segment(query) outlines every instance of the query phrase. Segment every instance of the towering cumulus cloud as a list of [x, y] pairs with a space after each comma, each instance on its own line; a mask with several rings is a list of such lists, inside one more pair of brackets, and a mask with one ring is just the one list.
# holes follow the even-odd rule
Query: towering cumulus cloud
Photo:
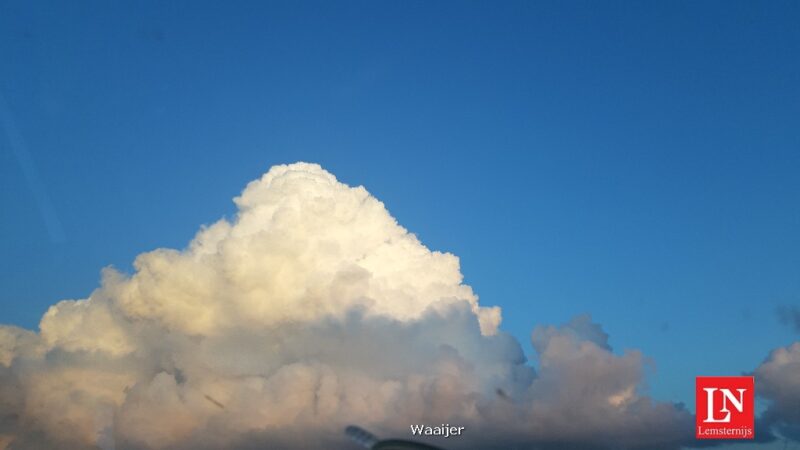
[[160, 249], [138, 256], [133, 275], [105, 269], [101, 286], [86, 299], [62, 301], [48, 309], [36, 333], [12, 327], [0, 327], [0, 449], [160, 449], [351, 448], [341, 433], [346, 424], [357, 423], [385, 435], [409, 436], [409, 425], [450, 423], [467, 427], [464, 435], [446, 441], [449, 448], [539, 447], [594, 444], [599, 447], [674, 447], [692, 430], [690, 414], [672, 405], [655, 403], [639, 393], [646, 362], [638, 352], [612, 353], [604, 332], [587, 317], [579, 317], [561, 327], [538, 327], [532, 334], [541, 367], [537, 374], [527, 363], [517, 340], [500, 330], [500, 309], [481, 306], [471, 288], [463, 283], [456, 256], [429, 250], [395, 221], [382, 204], [362, 187], [348, 187], [317, 165], [300, 163], [275, 167], [247, 187], [235, 201], [239, 212], [233, 221], [222, 220], [200, 230], [185, 250]]

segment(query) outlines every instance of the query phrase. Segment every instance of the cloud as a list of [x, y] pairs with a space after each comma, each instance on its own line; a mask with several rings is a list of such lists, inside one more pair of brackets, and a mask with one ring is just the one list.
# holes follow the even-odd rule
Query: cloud
[[[762, 364], [757, 367], [754, 372], [757, 394], [768, 401], [768, 406], [759, 419], [763, 433], [767, 439], [774, 439], [776, 433], [783, 437], [800, 442], [800, 377], [800, 342], [796, 342], [788, 346], [775, 349], [769, 354]], [[792, 306], [781, 306], [777, 310], [778, 317], [781, 323], [790, 327], [795, 331], [800, 332], [800, 310]]]
[[790, 345], [773, 350], [765, 360], [754, 372], [757, 394], [771, 402], [761, 418], [767, 430], [771, 429], [788, 438], [800, 441], [800, 376], [800, 342], [796, 342]]
[[658, 404], [641, 394], [642, 382], [650, 362], [637, 351], [628, 351], [621, 355], [613, 354], [608, 343], [608, 336], [598, 324], [592, 323], [589, 316], [584, 315], [575, 318], [562, 327], [536, 327], [532, 334], [532, 343], [539, 356], [540, 372], [529, 388], [528, 408], [530, 412], [528, 423], [546, 425], [539, 432], [544, 434], [551, 429], [553, 441], [563, 440], [565, 436], [583, 443], [606, 444], [611, 447], [633, 447], [646, 446], [650, 448], [670, 447], [687, 438], [686, 434], [692, 430], [692, 417], [680, 407], [670, 404]]
[[351, 448], [341, 431], [353, 422], [383, 435], [408, 436], [410, 423], [451, 423], [468, 427], [465, 437], [446, 441], [450, 448], [561, 448], [570, 446], [676, 448], [693, 428], [691, 414], [676, 405], [655, 402], [640, 392], [649, 363], [639, 352], [613, 353], [604, 330], [583, 315], [560, 327], [536, 327], [531, 336], [541, 364], [538, 373], [527, 363], [518, 341], [500, 329], [501, 309], [480, 305], [474, 292], [462, 279], [457, 256], [430, 250], [393, 219], [384, 206], [362, 187], [347, 187], [317, 165], [301, 163], [274, 167], [235, 198], [238, 216], [202, 228], [184, 250], [160, 249], [138, 256], [131, 275], [105, 268], [101, 284], [87, 299], [62, 301], [47, 310], [36, 333], [13, 327], [0, 327], [0, 449], [113, 449], [117, 450], [295, 448]]

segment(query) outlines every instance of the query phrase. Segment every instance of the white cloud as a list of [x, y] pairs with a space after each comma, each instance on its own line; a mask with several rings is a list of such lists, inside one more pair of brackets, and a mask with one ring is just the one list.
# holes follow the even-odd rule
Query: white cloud
[[773, 350], [766, 359], [754, 372], [757, 393], [769, 401], [769, 405], [762, 417], [762, 422], [766, 432], [771, 428], [779, 432], [786, 437], [800, 441], [800, 342], [796, 342], [790, 345]]
[[517, 340], [500, 330], [500, 308], [480, 306], [470, 286], [463, 284], [457, 256], [429, 250], [395, 221], [382, 204], [362, 187], [347, 187], [317, 165], [301, 163], [274, 167], [260, 179], [250, 183], [235, 201], [240, 211], [233, 221], [222, 220], [201, 230], [185, 250], [160, 249], [138, 256], [131, 276], [105, 269], [101, 286], [85, 300], [59, 302], [43, 316], [38, 334], [11, 327], [0, 328], [0, 449], [88, 448], [123, 449], [254, 448], [260, 444], [276, 448], [344, 447], [343, 426], [354, 422], [384, 433], [406, 434], [410, 423], [460, 423], [473, 432], [460, 439], [448, 441], [448, 446], [481, 448], [512, 443], [530, 447], [587, 443], [619, 447], [675, 447], [691, 430], [691, 415], [672, 405], [654, 403], [640, 392], [647, 361], [638, 352], [612, 353], [602, 328], [582, 316], [562, 327], [537, 327], [532, 336], [542, 364], [538, 375], [527, 364]]

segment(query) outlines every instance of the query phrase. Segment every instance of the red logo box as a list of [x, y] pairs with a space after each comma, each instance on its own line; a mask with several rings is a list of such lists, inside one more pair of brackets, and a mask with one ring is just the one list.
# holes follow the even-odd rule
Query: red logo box
[[749, 376], [729, 377], [696, 377], [696, 439], [754, 439], [754, 378]]

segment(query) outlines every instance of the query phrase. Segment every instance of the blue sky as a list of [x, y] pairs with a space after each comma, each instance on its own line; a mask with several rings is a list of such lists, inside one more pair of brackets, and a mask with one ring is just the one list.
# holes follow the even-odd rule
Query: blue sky
[[100, 269], [110, 264], [127, 271], [136, 254], [158, 247], [183, 248], [199, 227], [235, 211], [231, 198], [272, 165], [302, 160], [319, 163], [346, 183], [363, 185], [430, 248], [458, 254], [466, 280], [487, 304], [504, 308], [504, 328], [526, 343], [533, 325], [560, 323], [586, 311], [605, 327], [614, 349], [639, 348], [656, 362], [649, 386], [655, 398], [692, 403], [695, 375], [730, 375], [753, 370], [772, 350], [798, 338], [775, 318], [778, 305], [800, 305], [800, 57], [800, 4], [793, 2], [386, 2], [233, 4], [137, 2], [36, 3], [6, 2], [0, 7], [0, 102], [4, 133], [0, 137], [0, 321], [35, 328], [46, 307], [63, 298], [85, 298], [97, 285]]

